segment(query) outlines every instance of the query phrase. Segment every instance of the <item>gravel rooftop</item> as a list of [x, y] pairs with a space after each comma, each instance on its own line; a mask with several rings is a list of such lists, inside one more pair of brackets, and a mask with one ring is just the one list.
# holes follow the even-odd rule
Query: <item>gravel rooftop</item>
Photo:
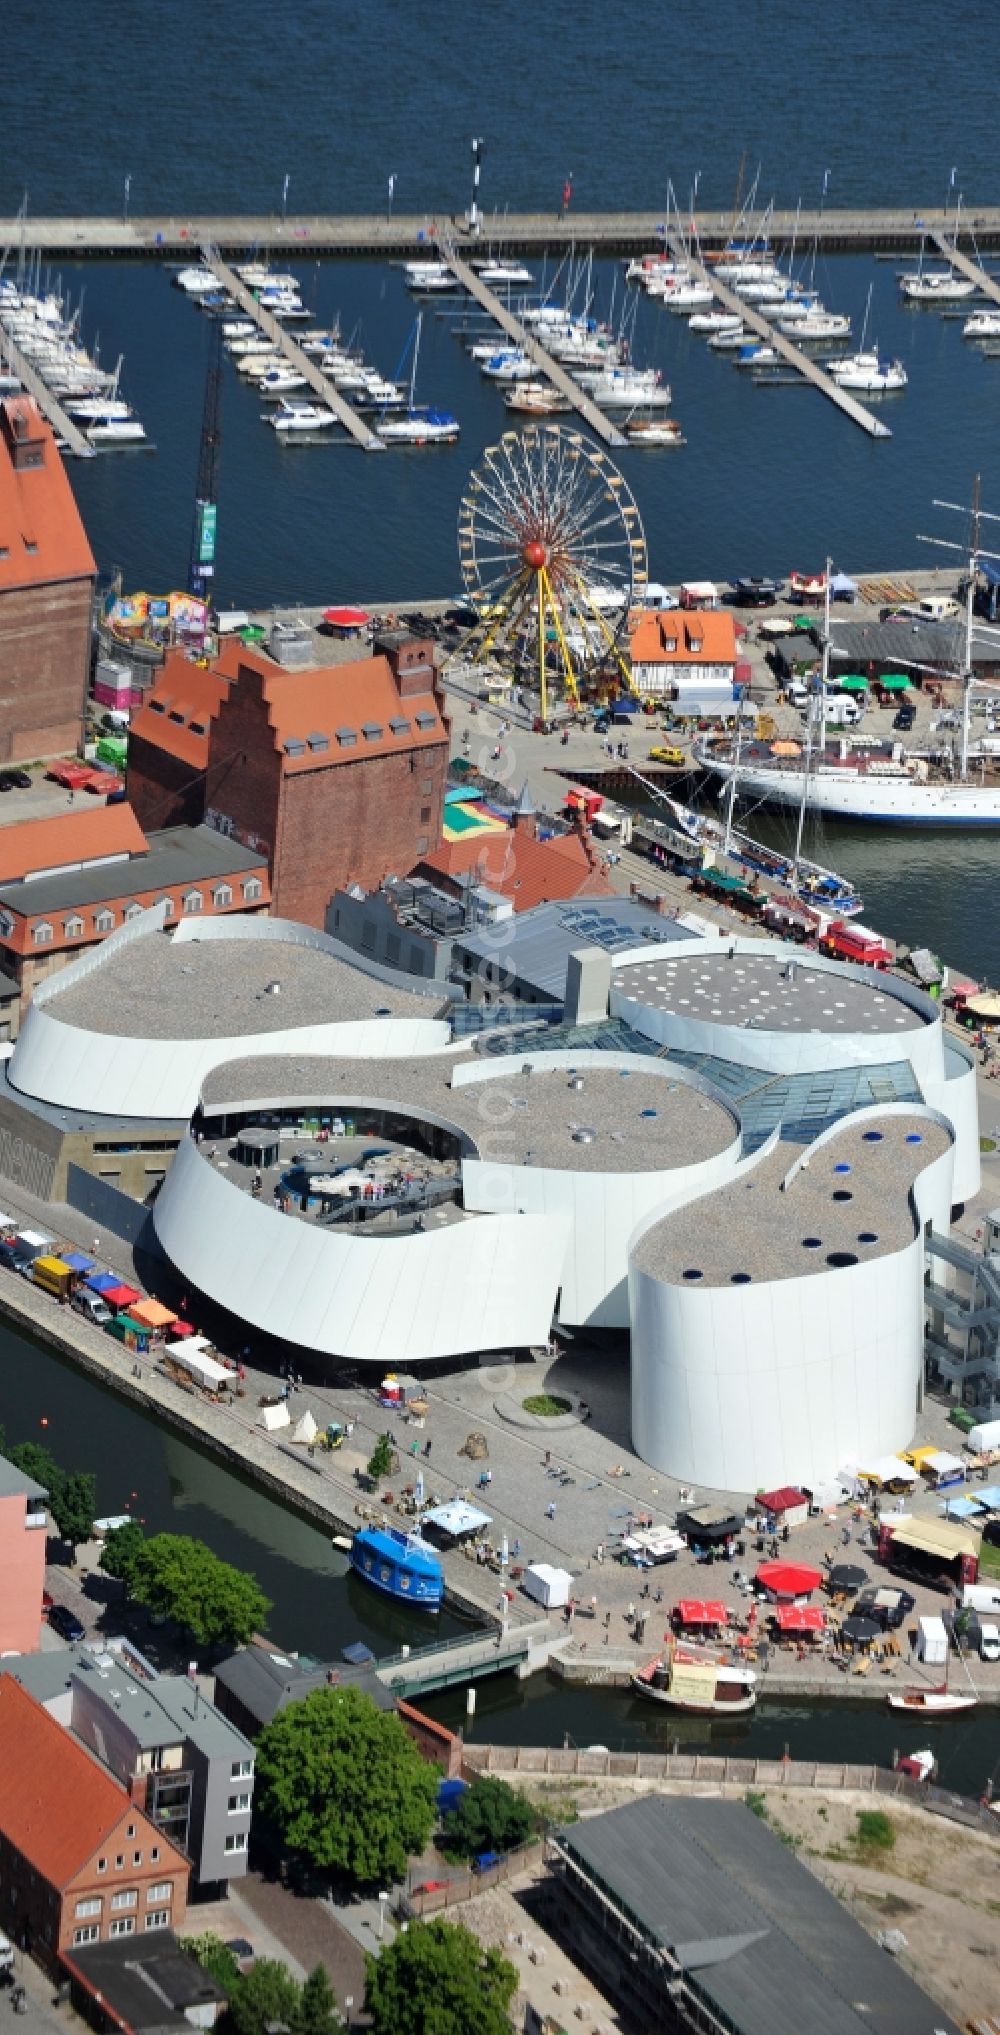
[[917, 1224], [909, 1193], [918, 1175], [949, 1146], [949, 1133], [928, 1119], [905, 1114], [862, 1124], [847, 1122], [837, 1135], [815, 1150], [784, 1192], [780, 1188], [797, 1155], [797, 1148], [783, 1142], [749, 1174], [661, 1219], [645, 1232], [633, 1259], [638, 1269], [666, 1283], [719, 1286], [744, 1283], [747, 1277], [774, 1280], [828, 1271], [833, 1261], [844, 1266], [897, 1252], [913, 1240]]
[[626, 964], [613, 970], [612, 989], [662, 1011], [701, 1022], [774, 1031], [888, 1034], [921, 1029], [927, 1020], [898, 997], [883, 976], [860, 982], [795, 956], [790, 964], [786, 951], [760, 955], [728, 951], [671, 956], [669, 950], [661, 957]]
[[[531, 1164], [595, 1173], [667, 1170], [695, 1163], [725, 1149], [737, 1137], [737, 1121], [727, 1108], [699, 1090], [678, 1081], [672, 1070], [593, 1068], [582, 1070], [583, 1089], [572, 1088], [567, 1068], [545, 1067], [451, 1087], [451, 1072], [458, 1055], [415, 1060], [356, 1061], [319, 1057], [277, 1056], [230, 1063], [210, 1073], [202, 1098], [207, 1109], [270, 1106], [276, 1102], [321, 1101], [340, 1105], [382, 1101], [419, 1116], [422, 1110], [459, 1127], [485, 1156], [499, 1163]], [[574, 1129], [592, 1130], [592, 1141], [576, 1142]]]
[[[58, 1021], [80, 1029], [117, 1036], [157, 1039], [237, 1038], [315, 1024], [368, 1019], [383, 1011], [395, 1017], [434, 1018], [438, 1008], [434, 999], [391, 988], [318, 949], [275, 941], [174, 941], [158, 932], [128, 945], [76, 985], [55, 996], [49, 1008]], [[281, 984], [279, 994], [265, 993], [273, 981]]]

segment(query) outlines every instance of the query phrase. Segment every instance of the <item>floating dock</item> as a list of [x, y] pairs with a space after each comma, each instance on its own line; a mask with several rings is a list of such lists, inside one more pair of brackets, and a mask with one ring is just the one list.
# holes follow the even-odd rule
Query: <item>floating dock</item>
[[360, 417], [339, 391], [295, 341], [273, 314], [264, 307], [224, 261], [216, 248], [206, 244], [201, 250], [203, 260], [232, 299], [305, 379], [324, 405], [334, 413], [356, 443], [368, 452], [381, 452], [386, 449], [383, 442]]
[[539, 371], [572, 406], [595, 434], [608, 446], [621, 447], [628, 443], [624, 434], [577, 383], [561, 364], [552, 357], [537, 339], [455, 251], [445, 238], [436, 243], [439, 255], [467, 291], [490, 315], [497, 324], [534, 363]]
[[933, 230], [929, 237], [947, 262], [967, 279], [975, 283], [979, 291], [993, 303], [1000, 307], [1000, 283], [959, 250], [954, 242], [946, 237], [946, 233]]
[[21, 351], [4, 327], [0, 324], [0, 348], [10, 363], [11, 372], [17, 375], [25, 391], [33, 397], [40, 411], [46, 418], [68, 451], [80, 458], [94, 457], [97, 451], [50, 390], [34, 366]]
[[847, 391], [841, 388], [831, 376], [752, 306], [725, 285], [715, 273], [692, 256], [677, 237], [668, 236], [667, 244], [677, 260], [685, 262], [692, 273], [709, 288], [727, 312], [738, 314], [744, 325], [748, 326], [809, 384], [829, 399], [872, 438], [888, 438], [892, 434], [886, 425]]

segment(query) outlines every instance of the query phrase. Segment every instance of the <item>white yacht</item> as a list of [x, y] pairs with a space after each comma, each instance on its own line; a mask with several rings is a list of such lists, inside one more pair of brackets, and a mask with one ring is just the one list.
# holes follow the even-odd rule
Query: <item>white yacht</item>
[[522, 351], [496, 352], [491, 358], [480, 363], [481, 371], [484, 377], [494, 381], [506, 383], [530, 379], [536, 372], [535, 364]]
[[1000, 311], [981, 311], [973, 314], [964, 321], [961, 335], [966, 338], [1000, 338]]
[[711, 333], [736, 330], [741, 327], [742, 321], [739, 315], [722, 310], [714, 310], [694, 313], [689, 319], [689, 329], [693, 332]]
[[339, 421], [334, 412], [325, 406], [303, 402], [293, 404], [283, 401], [279, 411], [262, 413], [263, 420], [281, 434], [304, 433], [314, 433], [331, 428]]
[[269, 371], [258, 379], [257, 385], [259, 394], [268, 399], [284, 397], [288, 393], [305, 388], [309, 385], [306, 377], [287, 364]]
[[407, 287], [414, 291], [423, 292], [453, 290], [458, 288], [458, 280], [446, 264], [439, 260], [410, 261], [404, 264], [404, 277]]
[[483, 282], [489, 286], [502, 285], [531, 286], [535, 280], [531, 271], [520, 263], [497, 261], [476, 262], [472, 264]]
[[925, 302], [940, 302], [959, 301], [974, 295], [976, 288], [976, 283], [958, 275], [952, 268], [939, 271], [920, 271], [900, 276], [899, 287], [901, 295], [910, 301]]
[[753, 337], [749, 329], [739, 323], [734, 327], [718, 331], [708, 338], [709, 349], [720, 351], [730, 351], [737, 350], [750, 342]]
[[218, 280], [212, 270], [206, 266], [198, 266], [181, 269], [174, 277], [175, 286], [194, 297], [210, 294], [218, 288]]
[[775, 365], [781, 357], [775, 347], [751, 338], [747, 343], [741, 346], [737, 351], [734, 365], [740, 369], [752, 369], [763, 366]]
[[137, 445], [146, 442], [146, 435], [142, 423], [132, 415], [126, 418], [111, 417], [95, 420], [85, 427], [85, 435], [89, 443], [95, 445]]
[[794, 339], [798, 345], [811, 342], [821, 342], [850, 337], [853, 323], [848, 315], [819, 311], [802, 317], [791, 319], [780, 317], [777, 322], [778, 331]]
[[883, 359], [876, 351], [862, 351], [829, 364], [829, 373], [839, 386], [847, 390], [872, 394], [902, 390], [908, 384], [908, 375], [901, 361]]
[[375, 428], [379, 436], [388, 444], [408, 444], [420, 447], [428, 444], [452, 442], [458, 438], [460, 428], [458, 419], [450, 413], [427, 408], [408, 410], [406, 414], [398, 417], [380, 419]]
[[67, 413], [79, 421], [88, 420], [92, 422], [128, 420], [132, 415], [131, 406], [123, 399], [97, 395], [84, 396], [68, 396], [63, 403]]
[[708, 285], [695, 280], [679, 282], [668, 287], [661, 300], [667, 309], [674, 313], [683, 313], [709, 306], [714, 302], [714, 293]]

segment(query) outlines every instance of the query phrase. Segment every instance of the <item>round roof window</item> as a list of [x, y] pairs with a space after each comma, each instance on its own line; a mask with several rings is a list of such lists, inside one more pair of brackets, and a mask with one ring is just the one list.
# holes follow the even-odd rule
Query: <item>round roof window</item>
[[852, 1169], [850, 1163], [842, 1161], [835, 1164], [834, 1169], [835, 1173], [840, 1174], [848, 1174]]
[[906, 1135], [906, 1142], [912, 1145], [922, 1142], [922, 1133], [912, 1132]]
[[803, 1247], [811, 1250], [820, 1248], [822, 1240], [816, 1237], [809, 1237], [802, 1239]]
[[858, 1242], [865, 1245], [871, 1245], [878, 1242], [878, 1233], [867, 1230], [858, 1234]]
[[865, 1142], [881, 1142], [883, 1139], [883, 1133], [876, 1130], [867, 1130], [862, 1134]]
[[658, 1113], [656, 1109], [652, 1107], [646, 1107], [640, 1113], [643, 1119], [653, 1119], [657, 1117]]
[[701, 1269], [689, 1268], [684, 1271], [682, 1276], [685, 1281], [692, 1282], [700, 1281], [703, 1276]]
[[858, 1264], [857, 1254], [845, 1251], [836, 1251], [828, 1254], [826, 1262], [832, 1268], [844, 1268]]
[[851, 1190], [841, 1188], [833, 1191], [832, 1198], [835, 1202], [843, 1203], [848, 1202], [853, 1198], [853, 1194]]
[[737, 1285], [741, 1285], [751, 1283], [751, 1275], [745, 1272], [737, 1272], [731, 1275], [730, 1283]]

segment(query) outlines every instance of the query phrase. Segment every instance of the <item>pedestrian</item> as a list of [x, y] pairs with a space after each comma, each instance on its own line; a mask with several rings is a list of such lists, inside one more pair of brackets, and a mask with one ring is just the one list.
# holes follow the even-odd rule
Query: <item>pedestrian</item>
[[425, 1458], [430, 1458], [432, 1449], [432, 1442], [429, 1437], [425, 1443], [423, 1453]]
[[630, 1599], [625, 1614], [627, 1623], [631, 1624], [634, 1622], [636, 1614], [636, 1608], [633, 1601]]
[[610, 1609], [605, 1612], [604, 1624], [606, 1632], [610, 1629], [612, 1615]]
[[551, 1460], [551, 1450], [546, 1449], [544, 1456], [544, 1466], [549, 1467]]
[[95, 1237], [92, 1245], [92, 1249], [95, 1254], [101, 1252], [101, 1241], [99, 1237]]
[[596, 1595], [592, 1595], [590, 1601], [591, 1617], [596, 1619], [598, 1600]]
[[599, 1564], [603, 1564], [605, 1551], [603, 1543], [599, 1543], [596, 1550], [596, 1558]]
[[551, 1520], [555, 1519], [557, 1506], [555, 1501], [550, 1501], [546, 1508], [546, 1516]]

